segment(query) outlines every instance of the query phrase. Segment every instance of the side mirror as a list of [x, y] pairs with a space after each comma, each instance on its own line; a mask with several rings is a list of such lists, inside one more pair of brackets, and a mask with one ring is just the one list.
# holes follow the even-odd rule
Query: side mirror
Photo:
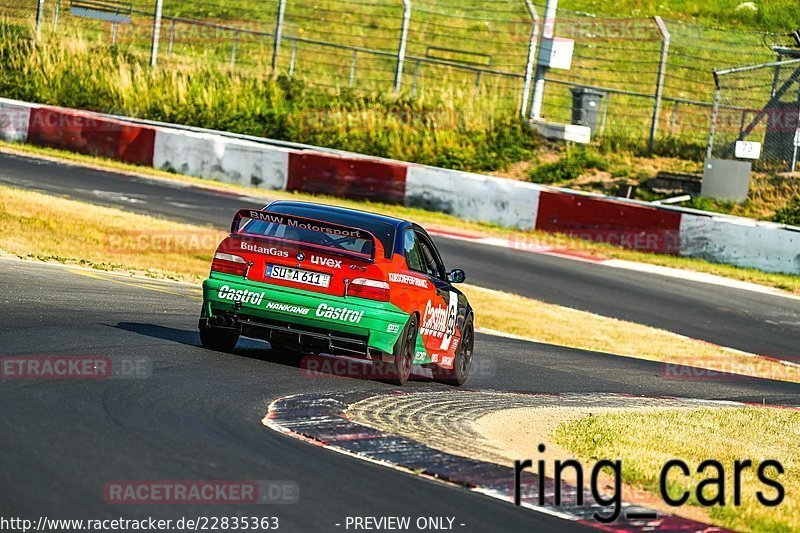
[[464, 270], [460, 269], [454, 269], [448, 273], [448, 281], [451, 283], [462, 283], [466, 281], [467, 276]]

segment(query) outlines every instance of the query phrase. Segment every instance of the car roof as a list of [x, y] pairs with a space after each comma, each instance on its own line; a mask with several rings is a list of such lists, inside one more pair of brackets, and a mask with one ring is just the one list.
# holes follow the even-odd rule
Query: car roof
[[316, 210], [323, 214], [329, 214], [335, 217], [338, 214], [346, 214], [350, 215], [357, 214], [368, 220], [389, 224], [397, 228], [404, 228], [411, 224], [410, 222], [402, 219], [361, 210], [311, 202], [278, 200], [271, 203], [266, 207], [268, 209], [273, 206], [279, 206], [290, 207], [294, 206], [307, 208]]

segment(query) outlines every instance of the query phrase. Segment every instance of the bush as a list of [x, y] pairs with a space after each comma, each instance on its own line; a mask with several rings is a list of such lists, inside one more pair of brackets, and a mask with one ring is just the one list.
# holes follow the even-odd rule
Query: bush
[[145, 58], [74, 35], [43, 35], [40, 45], [32, 46], [31, 29], [0, 24], [0, 95], [23, 100], [124, 115], [316, 145], [412, 162], [470, 171], [494, 171], [532, 157], [537, 141], [514, 114], [492, 117], [470, 96], [459, 99], [444, 91], [440, 95], [412, 98], [406, 95], [370, 94], [344, 89], [337, 91], [309, 86], [300, 79], [282, 76], [275, 80], [238, 76], [212, 67], [150, 68]]
[[590, 169], [595, 169], [605, 171], [609, 170], [609, 163], [601, 154], [594, 150], [582, 146], [568, 151], [567, 155], [557, 162], [541, 165], [531, 170], [528, 175], [528, 180], [534, 183], [545, 184], [559, 184], [574, 180]]
[[776, 211], [772, 219], [775, 222], [796, 226], [800, 226], [800, 196], [795, 196], [792, 200], [783, 207]]

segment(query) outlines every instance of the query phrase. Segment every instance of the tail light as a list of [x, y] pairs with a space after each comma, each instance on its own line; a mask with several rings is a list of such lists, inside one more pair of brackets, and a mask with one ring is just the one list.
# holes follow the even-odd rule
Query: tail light
[[390, 287], [387, 282], [363, 278], [355, 278], [350, 284], [348, 290], [348, 295], [382, 301], [389, 301], [390, 293]]
[[228, 253], [216, 252], [212, 262], [211, 270], [213, 271], [236, 275], [245, 276], [247, 271], [247, 263], [242, 257]]

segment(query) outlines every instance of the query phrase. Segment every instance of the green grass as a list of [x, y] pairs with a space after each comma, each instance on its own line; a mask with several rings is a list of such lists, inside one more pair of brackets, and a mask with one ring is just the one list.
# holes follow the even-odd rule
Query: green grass
[[36, 48], [27, 34], [17, 26], [0, 25], [0, 95], [23, 100], [108, 112], [287, 140], [456, 169], [483, 171], [502, 169], [515, 162], [531, 158], [538, 141], [517, 118], [510, 116], [486, 117], [469, 99], [461, 100], [445, 95], [440, 98], [411, 98], [380, 93], [357, 93], [347, 90], [333, 93], [282, 77], [275, 81], [262, 78], [241, 77], [203, 67], [180, 69], [151, 69], [139, 59], [120, 50], [77, 37], [65, 42], [48, 35]]
[[[713, 86], [710, 69], [774, 59], [758, 31], [782, 31], [799, 26], [795, 0], [757, 1], [758, 12], [737, 11], [738, 0], [725, 0], [703, 3], [684, 0], [599, 2], [587, 0], [561, 0], [557, 34], [577, 39], [571, 71], [551, 70], [551, 79], [654, 94], [661, 39], [651, 17], [657, 13], [669, 19], [672, 43], [664, 96], [711, 102]], [[414, 3], [402, 86], [406, 97], [447, 108], [453, 116], [471, 115], [486, 128], [492, 120], [501, 123], [519, 111], [523, 72], [527, 59], [530, 16], [520, 0], [494, 0], [490, 9], [480, 0], [432, 0]], [[283, 31], [284, 42], [277, 60], [279, 72], [288, 73], [292, 62], [294, 76], [318, 87], [340, 91], [351, 86], [361, 95], [375, 101], [392, 92], [402, 11], [400, 2], [385, 0], [296, 0], [288, 4]], [[224, 30], [207, 30], [177, 22], [171, 56], [168, 52], [173, 27], [167, 18], [161, 32], [161, 65], [177, 69], [204, 62], [213, 72], [230, 72], [234, 34]], [[185, 0], [166, 2], [164, 16], [181, 16], [263, 32], [274, 32], [278, 1], [220, 0], [198, 3]], [[706, 139], [710, 108], [665, 101], [659, 120], [660, 127], [656, 147], [659, 154], [699, 158]], [[645, 152], [653, 101], [643, 97], [615, 94], [608, 101], [608, 117], [601, 136], [622, 149]], [[235, 72], [246, 77], [262, 77], [270, 71], [273, 38], [242, 33], [238, 34]], [[120, 50], [146, 60], [150, 39], [148, 15], [138, 14], [133, 28], [124, 27], [119, 38]], [[571, 98], [567, 85], [551, 83], [546, 92], [544, 117], [569, 123]], [[110, 26], [69, 15], [64, 8], [58, 29], [72, 28], [108, 44]], [[415, 62], [428, 56], [453, 58], [517, 75], [505, 76]], [[322, 46], [308, 41], [324, 41], [382, 51], [390, 55], [377, 55]], [[363, 112], [359, 108], [347, 110], [344, 117], [333, 113], [330, 119], [344, 124], [348, 138], [354, 116]], [[20, 13], [7, 6], [26, 6], [30, 18], [33, 4], [26, 0], [4, 0], [0, 13]], [[458, 120], [433, 118], [446, 131], [462, 128]], [[153, 11], [152, 0], [134, 0], [134, 6], [145, 12]], [[461, 165], [462, 157], [447, 151], [441, 160]], [[322, 139], [327, 142], [342, 142], [340, 130]], [[51, 27], [52, 11], [45, 9], [45, 29]], [[386, 152], [387, 141], [378, 140], [376, 150]], [[395, 143], [394, 153], [402, 152], [395, 144], [408, 142], [401, 136]], [[729, 26], [725, 30], [709, 26]]]
[[[698, 409], [697, 410], [595, 415], [559, 425], [554, 433], [557, 442], [580, 457], [593, 461], [605, 458], [622, 460], [624, 482], [658, 494], [659, 473], [665, 462], [671, 459], [682, 459], [693, 472], [702, 461], [712, 459], [719, 461], [725, 469], [726, 505], [715, 505], [706, 511], [715, 523], [739, 531], [768, 532], [787, 532], [800, 530], [800, 412], [793, 410], [757, 408]], [[774, 491], [758, 481], [756, 470], [761, 462], [769, 459], [780, 461], [786, 472], [777, 478], [786, 490], [785, 502], [776, 507], [765, 507], [756, 500], [755, 491], [763, 491], [769, 499], [775, 496]], [[714, 468], [702, 475], [694, 474], [687, 479], [676, 474], [668, 477], [668, 489], [671, 496], [676, 497], [688, 489], [693, 495], [699, 482], [713, 476]], [[742, 506], [733, 506], [733, 462], [750, 458], [754, 466], [742, 474]], [[694, 494], [687, 503], [692, 506], [700, 506]], [[766, 471], [775, 480], [776, 472], [771, 468]], [[706, 490], [705, 496], [714, 496], [715, 490]]]

